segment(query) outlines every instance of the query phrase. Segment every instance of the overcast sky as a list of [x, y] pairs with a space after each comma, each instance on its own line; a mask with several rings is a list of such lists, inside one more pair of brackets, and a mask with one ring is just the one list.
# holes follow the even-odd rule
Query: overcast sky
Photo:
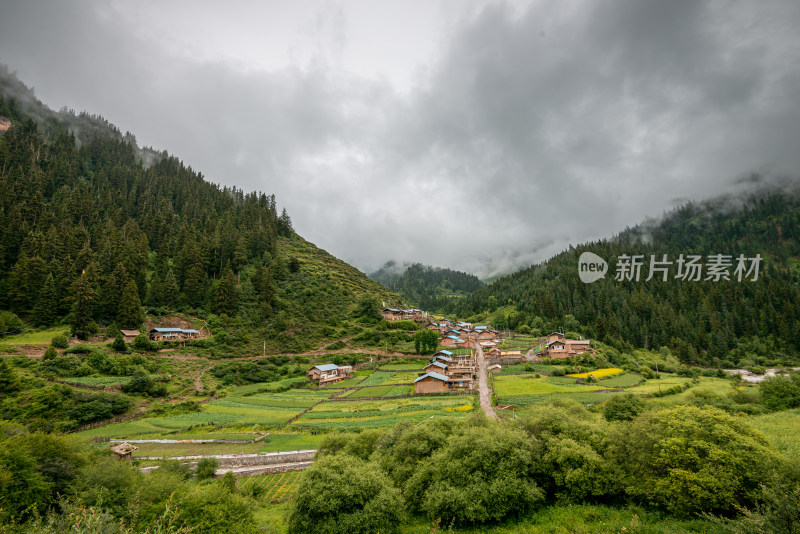
[[214, 182], [275, 194], [302, 236], [368, 272], [390, 259], [411, 260], [489, 275], [536, 263], [574, 244], [611, 235], [650, 216], [657, 216], [681, 201], [733, 191], [749, 172], [798, 176], [800, 158], [800, 1], [603, 0], [526, 2], [448, 0], [350, 1], [203, 1], [3, 0], [0, 4], [0, 59], [48, 105], [100, 114], [145, 145], [173, 153]]

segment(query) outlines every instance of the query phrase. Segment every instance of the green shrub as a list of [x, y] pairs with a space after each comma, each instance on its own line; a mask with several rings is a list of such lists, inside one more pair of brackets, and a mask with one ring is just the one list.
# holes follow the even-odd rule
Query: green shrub
[[42, 359], [43, 361], [47, 361], [55, 359], [58, 355], [57, 351], [56, 350], [53, 346], [49, 346], [43, 355]]
[[69, 344], [66, 336], [62, 334], [54, 336], [51, 340], [51, 345], [56, 348], [63, 349], [67, 349], [69, 346]]
[[603, 411], [604, 418], [609, 421], [615, 421], [632, 420], [642, 412], [645, 406], [644, 402], [635, 395], [628, 393], [613, 396], [604, 404]]
[[765, 473], [769, 472], [778, 465], [778, 458], [762, 434], [754, 430], [745, 422], [713, 407], [680, 406], [655, 412], [644, 412], [630, 425], [621, 426], [611, 442], [612, 456], [625, 472], [622, 482], [628, 495], [645, 503], [651, 503], [679, 515], [689, 515], [700, 512], [723, 514], [733, 513], [740, 507], [752, 506]]
[[210, 479], [214, 477], [216, 470], [219, 466], [219, 461], [215, 458], [207, 457], [201, 459], [198, 463], [195, 473], [196, 477], [201, 480]]
[[11, 335], [21, 333], [23, 329], [23, 323], [16, 314], [8, 311], [0, 311], [0, 337], [7, 335]]
[[762, 381], [759, 386], [759, 391], [763, 403], [769, 410], [783, 410], [793, 408], [800, 406], [800, 373], [793, 372], [788, 376], [779, 376], [770, 377]]
[[376, 465], [347, 454], [324, 456], [313, 463], [301, 476], [296, 493], [292, 501], [288, 517], [288, 532], [295, 533], [357, 534], [397, 532], [403, 514], [403, 501], [399, 491]]
[[127, 352], [127, 347], [121, 334], [122, 333], [117, 333], [115, 339], [111, 345], [112, 350], [119, 352]]
[[445, 446], [435, 452], [418, 467], [406, 485], [404, 493], [411, 508], [424, 513], [432, 520], [440, 519], [446, 524], [480, 524], [525, 514], [544, 501], [545, 494], [535, 481], [535, 467], [538, 461], [530, 441], [523, 431], [491, 425], [478, 424], [474, 426], [466, 425], [448, 439]]

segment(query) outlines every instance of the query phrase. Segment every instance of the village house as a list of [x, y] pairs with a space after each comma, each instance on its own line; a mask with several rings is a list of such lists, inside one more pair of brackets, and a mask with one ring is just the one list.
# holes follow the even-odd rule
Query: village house
[[493, 363], [512, 364], [520, 363], [524, 358], [523, 352], [519, 350], [501, 350], [494, 346], [489, 352], [490, 360]]
[[383, 318], [388, 321], [403, 320], [403, 311], [398, 309], [390, 308], [382, 308], [381, 311]]
[[440, 341], [440, 345], [448, 347], [459, 347], [459, 348], [464, 346], [465, 341], [456, 336], [451, 335], [445, 337]]
[[127, 343], [133, 342], [135, 338], [141, 334], [138, 330], [120, 330], [120, 334], [122, 335], [124, 341]]
[[[438, 361], [446, 365], [448, 365], [453, 362], [453, 358], [449, 356], [436, 354], [438, 355], [434, 356], [433, 361]], [[443, 352], [447, 352], [445, 351], [440, 351]]]
[[448, 366], [447, 364], [439, 360], [435, 360], [428, 364], [423, 368], [423, 374], [431, 372], [437, 372], [441, 374], [447, 374]]
[[487, 368], [488, 372], [493, 373], [502, 371], [502, 366], [499, 364], [492, 364]]
[[308, 378], [322, 386], [338, 382], [344, 380], [350, 376], [352, 371], [352, 367], [348, 365], [344, 366], [339, 366], [335, 364], [321, 364], [313, 367], [307, 374]]
[[149, 339], [153, 341], [186, 341], [199, 338], [201, 334], [200, 331], [193, 329], [169, 328], [152, 328], [149, 333]]
[[497, 332], [485, 326], [478, 326], [474, 328], [477, 333], [477, 339], [482, 340], [494, 340], [499, 337]]
[[435, 372], [428, 372], [417, 378], [414, 382], [414, 390], [416, 394], [437, 393], [443, 393], [449, 391], [449, 380], [448, 376]]
[[[436, 353], [430, 363], [424, 367], [420, 377], [415, 382], [415, 393], [425, 393], [442, 392], [450, 390], [463, 389], [472, 390], [475, 386], [476, 376], [475, 372], [476, 362], [474, 353], [455, 354], [446, 350], [441, 350]], [[446, 383], [436, 376], [448, 378]]]
[[126, 442], [122, 442], [124, 443], [119, 443], [110, 447], [110, 449], [117, 457], [118, 461], [127, 460], [132, 460], [133, 451], [138, 450], [138, 447], [135, 446]]
[[591, 347], [590, 340], [577, 340], [565, 338], [563, 334], [557, 332], [549, 335], [547, 339], [546, 348], [541, 355], [553, 359], [558, 359], [571, 357], [583, 353], [587, 353], [595, 354], [595, 350]]

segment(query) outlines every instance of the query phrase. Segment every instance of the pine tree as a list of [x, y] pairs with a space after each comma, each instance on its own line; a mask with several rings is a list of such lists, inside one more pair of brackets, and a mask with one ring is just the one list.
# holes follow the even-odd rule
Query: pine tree
[[162, 301], [164, 305], [170, 308], [174, 308], [177, 303], [177, 301], [179, 290], [177, 279], [171, 267], [166, 273], [163, 282], [162, 293]]
[[224, 313], [230, 315], [234, 315], [238, 307], [238, 291], [236, 283], [236, 278], [230, 266], [226, 265], [216, 289], [214, 297], [214, 311], [219, 314]]
[[56, 284], [52, 273], [49, 273], [39, 294], [39, 297], [33, 312], [33, 322], [38, 326], [50, 326], [56, 317], [58, 310], [58, 304]]
[[94, 290], [91, 285], [85, 271], [78, 280], [75, 286], [74, 293], [74, 301], [71, 318], [72, 334], [80, 339], [87, 339], [93, 333], [95, 328], [92, 314], [96, 299], [96, 295]]
[[129, 279], [119, 298], [115, 324], [120, 328], [138, 328], [144, 321], [140, 301], [136, 284], [133, 279]]

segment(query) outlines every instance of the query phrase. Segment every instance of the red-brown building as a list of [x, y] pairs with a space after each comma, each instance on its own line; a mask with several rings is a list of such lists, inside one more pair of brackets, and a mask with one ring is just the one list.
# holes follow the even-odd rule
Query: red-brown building
[[437, 372], [428, 372], [417, 378], [414, 382], [415, 393], [419, 394], [430, 393], [441, 393], [449, 391], [449, 377]]

